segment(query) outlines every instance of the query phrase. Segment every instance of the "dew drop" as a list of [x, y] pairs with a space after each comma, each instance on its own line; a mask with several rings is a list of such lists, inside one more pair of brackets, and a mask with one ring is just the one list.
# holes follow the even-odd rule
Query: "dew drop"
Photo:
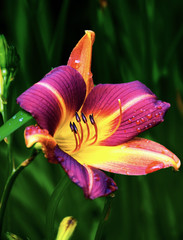
[[79, 68], [81, 64], [80, 65], [80, 60], [75, 60], [75, 67], [74, 65], [75, 69], [78, 69]]
[[73, 176], [72, 178], [71, 176], [71, 180], [75, 183], [78, 184], [79, 182], [79, 180]]
[[140, 133], [141, 132], [141, 128], [140, 127], [136, 129], [138, 133], [139, 132]]
[[157, 113], [156, 112], [155, 117], [159, 117], [159, 114]]
[[149, 119], [153, 118], [152, 117], [152, 114], [148, 114], [147, 117]]
[[145, 170], [146, 173], [149, 174], [147, 173], [152, 173], [153, 172], [161, 169], [165, 167], [164, 163], [156, 161], [153, 161], [153, 162], [149, 164]]
[[60, 157], [59, 160], [60, 163], [63, 163], [64, 162], [64, 158]]
[[140, 119], [143, 124], [145, 121], [145, 119], [143, 117]]
[[96, 173], [94, 175], [94, 180], [99, 181], [100, 180], [100, 176]]
[[131, 123], [132, 123], [132, 119], [128, 119], [128, 122]]
[[22, 122], [23, 121], [23, 117], [19, 119], [19, 122]]
[[157, 106], [157, 109], [162, 109], [162, 106]]
[[15, 115], [11, 118], [16, 119], [16, 115]]
[[136, 123], [138, 126], [140, 124], [140, 120], [137, 120]]

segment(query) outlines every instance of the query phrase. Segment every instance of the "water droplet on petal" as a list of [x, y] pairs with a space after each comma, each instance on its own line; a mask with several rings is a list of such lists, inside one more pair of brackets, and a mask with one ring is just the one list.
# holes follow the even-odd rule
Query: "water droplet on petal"
[[145, 120], [143, 117], [140, 119], [142, 123], [146, 121]]
[[147, 115], [147, 118], [150, 119], [152, 118], [152, 114], [151, 113]]
[[139, 132], [140, 133], [141, 132], [141, 128], [140, 127], [136, 129], [138, 133]]
[[156, 161], [155, 161], [151, 163], [147, 166], [147, 167], [145, 171], [147, 174], [150, 173], [154, 172], [155, 171], [159, 170], [165, 167], [164, 163]]
[[157, 106], [157, 109], [162, 109], [162, 106]]
[[80, 60], [75, 60], [75, 66], [74, 64], [75, 69], [78, 69], [80, 66]]
[[100, 176], [96, 173], [94, 173], [94, 180], [99, 181], [100, 180]]
[[132, 121], [132, 119], [128, 119], [128, 122], [131, 123]]
[[19, 122], [22, 122], [23, 121], [23, 117], [19, 119]]
[[140, 120], [137, 120], [136, 123], [138, 126], [140, 124]]
[[64, 158], [63, 157], [59, 157], [58, 160], [60, 163], [64, 162]]

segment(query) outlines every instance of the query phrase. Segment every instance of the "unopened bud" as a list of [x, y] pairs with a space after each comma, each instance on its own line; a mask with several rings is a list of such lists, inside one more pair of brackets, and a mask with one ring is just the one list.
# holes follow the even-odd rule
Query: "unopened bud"
[[19, 64], [19, 57], [16, 50], [14, 46], [9, 46], [4, 36], [5, 35], [0, 35], [0, 111], [4, 116], [4, 104], [6, 104], [7, 103], [8, 89], [11, 81], [13, 80], [16, 73], [17, 68]]
[[69, 239], [72, 235], [74, 231], [77, 224], [77, 222], [73, 217], [69, 216], [67, 217], [65, 217], [60, 224], [58, 231], [57, 237], [56, 240], [69, 240]]

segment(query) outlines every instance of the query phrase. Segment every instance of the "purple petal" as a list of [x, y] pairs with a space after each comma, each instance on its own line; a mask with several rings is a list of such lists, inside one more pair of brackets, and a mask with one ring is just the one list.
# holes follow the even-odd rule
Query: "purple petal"
[[48, 130], [51, 135], [53, 135], [59, 123], [63, 123], [65, 120], [69, 120], [79, 109], [83, 103], [85, 97], [86, 91], [86, 86], [84, 81], [82, 77], [76, 70], [71, 67], [67, 66], [61, 66], [54, 69], [47, 74], [42, 80], [35, 84], [17, 98], [17, 101], [23, 109], [29, 112], [34, 117], [41, 128]]
[[[98, 128], [102, 128], [104, 132], [107, 128], [109, 132], [108, 136], [103, 139], [100, 139], [100, 145], [117, 145], [129, 141], [140, 133], [162, 122], [165, 113], [170, 106], [170, 104], [157, 100], [157, 97], [143, 84], [138, 81], [133, 82], [118, 84], [111, 84], [97, 85], [91, 92], [88, 96], [83, 107], [82, 112], [87, 116], [92, 113], [97, 124]], [[121, 110], [122, 112], [120, 121], [120, 111], [119, 98], [121, 103]], [[103, 123], [108, 117], [109, 121]], [[112, 135], [109, 133], [113, 132]]]
[[86, 198], [94, 199], [98, 197], [105, 196], [117, 190], [117, 187], [114, 181], [104, 173], [101, 171], [95, 168], [88, 166], [84, 166], [82, 165], [69, 155], [61, 150], [58, 146], [55, 149], [55, 155], [61, 165], [71, 180], [83, 189]]

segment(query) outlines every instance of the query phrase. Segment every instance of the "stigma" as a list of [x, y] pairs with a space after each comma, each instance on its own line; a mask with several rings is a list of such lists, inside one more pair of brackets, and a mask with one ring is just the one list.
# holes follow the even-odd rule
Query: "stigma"
[[[98, 138], [98, 130], [96, 122], [95, 122], [93, 114], [90, 114], [88, 118], [83, 114], [85, 113], [81, 113], [81, 117], [76, 111], [75, 115], [75, 119], [76, 121], [72, 123], [70, 121], [70, 128], [73, 133], [75, 141], [75, 147], [73, 151], [74, 152], [79, 151], [79, 148], [80, 150], [82, 144], [92, 145], [95, 144]], [[93, 129], [90, 128], [92, 127]], [[84, 138], [85, 135], [85, 140]]]

